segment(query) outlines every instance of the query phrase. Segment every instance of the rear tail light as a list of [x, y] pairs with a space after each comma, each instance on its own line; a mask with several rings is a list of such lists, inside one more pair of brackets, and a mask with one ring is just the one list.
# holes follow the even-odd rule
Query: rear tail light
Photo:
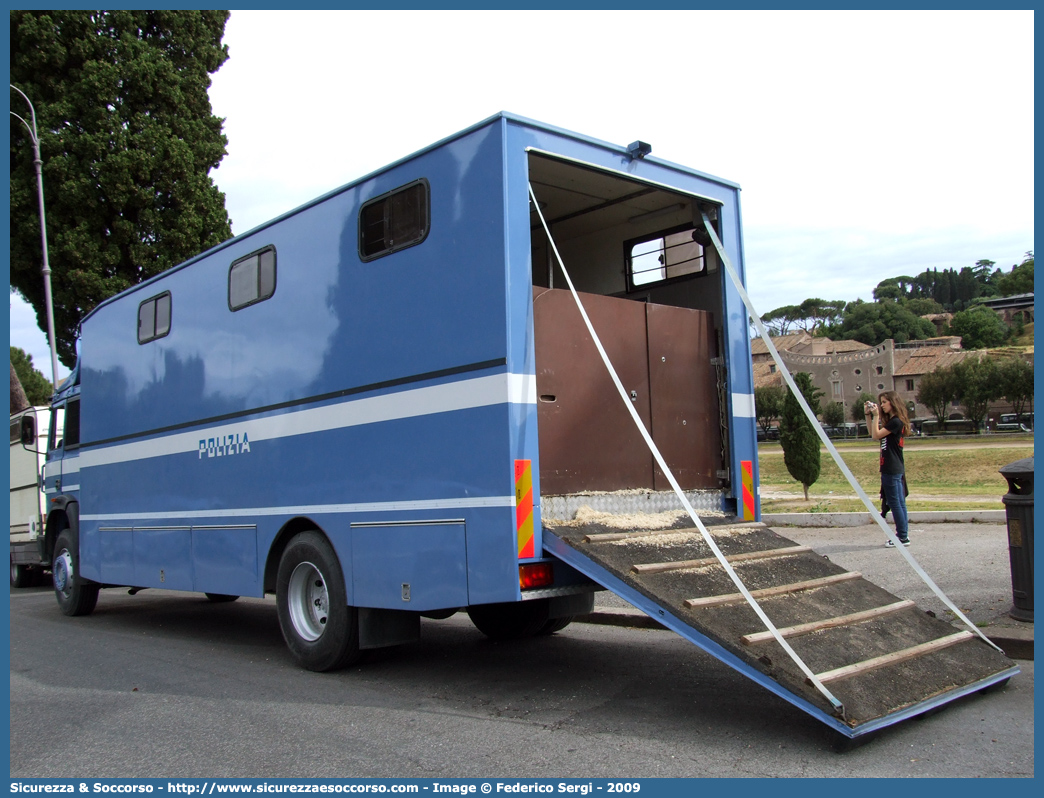
[[543, 562], [537, 563], [524, 564], [519, 566], [519, 583], [522, 590], [544, 587], [550, 587], [554, 582], [552, 563]]

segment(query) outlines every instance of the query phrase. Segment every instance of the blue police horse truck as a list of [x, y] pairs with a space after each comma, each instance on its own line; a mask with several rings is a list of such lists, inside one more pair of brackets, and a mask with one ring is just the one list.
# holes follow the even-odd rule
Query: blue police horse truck
[[58, 604], [66, 615], [90, 614], [103, 587], [204, 592], [214, 602], [276, 594], [280, 626], [293, 657], [306, 669], [331, 670], [355, 661], [360, 650], [416, 640], [422, 617], [443, 618], [464, 609], [482, 632], [496, 639], [553, 633], [592, 608], [598, 584], [546, 550], [543, 517], [568, 518], [579, 505], [664, 509], [674, 497], [610, 383], [564, 282], [557, 249], [637, 410], [694, 505], [740, 518], [757, 519], [754, 407], [747, 316], [700, 219], [708, 213], [732, 263], [743, 273], [738, 186], [649, 156], [649, 145], [617, 146], [502, 113], [222, 244], [97, 306], [83, 319], [77, 368], [54, 398], [44, 482], [49, 507], [41, 553], [52, 565]]

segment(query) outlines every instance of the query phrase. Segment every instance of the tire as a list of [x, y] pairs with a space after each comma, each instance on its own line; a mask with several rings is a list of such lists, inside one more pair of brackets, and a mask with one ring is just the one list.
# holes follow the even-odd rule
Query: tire
[[11, 587], [16, 588], [23, 588], [32, 584], [32, 574], [27, 567], [21, 564], [16, 564], [12, 559], [11, 564], [10, 579]]
[[89, 615], [95, 608], [98, 598], [100, 586], [82, 579], [79, 574], [78, 536], [70, 529], [65, 529], [59, 535], [55, 544], [52, 565], [52, 581], [57, 601], [63, 614], [70, 616], [78, 616]]
[[326, 538], [316, 530], [299, 533], [291, 540], [280, 559], [276, 586], [278, 617], [284, 638], [293, 656], [302, 667], [312, 671], [324, 672], [343, 668], [359, 658], [358, 609], [348, 606], [343, 572], [335, 553]]
[[467, 611], [472, 622], [483, 634], [494, 640], [509, 640], [526, 638], [540, 633], [545, 626], [551, 623], [548, 618], [549, 602], [546, 598], [528, 601], [470, 606]]
[[434, 620], [443, 620], [448, 618], [459, 612], [459, 608], [437, 610], [426, 612], [421, 612], [420, 614], [422, 618], [426, 618]]
[[557, 618], [549, 619], [539, 631], [538, 635], [551, 635], [563, 630], [574, 620], [575, 616], [565, 616]]
[[231, 595], [211, 593], [205, 593], [206, 598], [213, 603], [228, 603], [236, 601], [240, 596], [235, 595]]

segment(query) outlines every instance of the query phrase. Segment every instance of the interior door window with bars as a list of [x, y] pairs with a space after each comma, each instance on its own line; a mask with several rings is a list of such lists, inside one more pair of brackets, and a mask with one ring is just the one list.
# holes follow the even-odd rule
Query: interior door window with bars
[[693, 239], [692, 228], [683, 231], [663, 234], [636, 242], [630, 242], [627, 256], [629, 275], [632, 286], [636, 287], [664, 281], [683, 276], [703, 272], [706, 268], [704, 248]]

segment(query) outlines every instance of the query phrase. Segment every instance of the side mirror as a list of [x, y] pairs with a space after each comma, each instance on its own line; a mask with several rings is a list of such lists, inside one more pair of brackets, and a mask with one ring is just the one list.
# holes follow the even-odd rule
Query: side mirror
[[20, 433], [20, 438], [21, 444], [25, 447], [29, 447], [34, 445], [36, 441], [36, 427], [34, 415], [26, 415], [21, 418]]

